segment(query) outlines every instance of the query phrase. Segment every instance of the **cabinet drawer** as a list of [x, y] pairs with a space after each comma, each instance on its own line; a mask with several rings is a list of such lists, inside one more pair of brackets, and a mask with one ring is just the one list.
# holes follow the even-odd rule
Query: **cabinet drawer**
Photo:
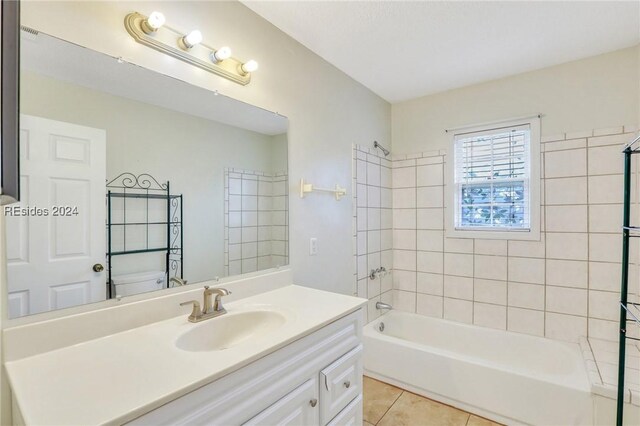
[[319, 425], [319, 419], [318, 382], [314, 376], [283, 397], [275, 403], [248, 421], [243, 425], [249, 425], [272, 426], [270, 425], [310, 426]]
[[320, 373], [320, 392], [321, 408], [320, 419], [322, 424], [326, 424], [348, 405], [352, 400], [362, 392], [362, 344], [355, 348], [325, 368]]
[[363, 415], [363, 408], [362, 395], [358, 395], [355, 399], [344, 408], [327, 426], [358, 426], [363, 424], [362, 413]]

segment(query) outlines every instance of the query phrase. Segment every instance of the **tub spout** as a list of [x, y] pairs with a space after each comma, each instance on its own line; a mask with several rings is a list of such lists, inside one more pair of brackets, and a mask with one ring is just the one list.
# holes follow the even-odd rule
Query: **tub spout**
[[376, 309], [381, 309], [379, 310], [385, 309], [389, 310], [393, 309], [391, 305], [386, 303], [380, 302], [376, 302]]

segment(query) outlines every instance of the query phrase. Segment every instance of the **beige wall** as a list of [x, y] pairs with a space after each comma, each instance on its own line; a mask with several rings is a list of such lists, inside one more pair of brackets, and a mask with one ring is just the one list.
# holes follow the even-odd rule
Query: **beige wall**
[[[238, 2], [173, 2], [152, 1], [148, 2], [29, 2], [22, 3], [22, 24], [41, 31], [175, 77], [261, 107], [281, 113], [290, 119], [289, 148], [291, 193], [296, 194], [296, 183], [302, 177], [319, 186], [332, 186], [337, 183], [348, 188], [351, 177], [351, 147], [353, 143], [370, 144], [374, 139], [390, 146], [390, 105], [302, 46]], [[347, 196], [338, 202], [327, 194], [312, 194], [304, 199], [291, 196], [291, 260], [295, 283], [343, 293], [352, 293], [351, 199]], [[206, 42], [218, 46], [226, 44], [233, 48], [235, 56], [245, 59], [254, 58], [261, 64], [248, 86], [241, 86], [197, 69], [134, 42], [124, 29], [123, 21], [126, 14], [136, 10], [145, 14], [157, 9], [166, 14], [168, 25], [187, 31], [196, 27], [203, 32]], [[318, 237], [318, 256], [308, 256], [309, 237]]]
[[[111, 180], [123, 172], [148, 173], [162, 181], [170, 181], [172, 193], [183, 194], [185, 206], [184, 210], [185, 266], [184, 277], [192, 283], [224, 275], [224, 227], [223, 204], [224, 196], [223, 175], [225, 166], [252, 170], [274, 172], [286, 170], [286, 135], [269, 136], [93, 90], [23, 70], [21, 74], [21, 113], [107, 130], [107, 179]], [[120, 259], [115, 264], [114, 274], [164, 268], [162, 255], [146, 255]]]
[[396, 104], [392, 106], [393, 154], [404, 154], [431, 150], [446, 149], [450, 141], [445, 132], [447, 128], [500, 120], [538, 113], [542, 113], [541, 132], [543, 137], [568, 132], [573, 132], [638, 123], [640, 86], [639, 72], [640, 48], [639, 46], [497, 80], [440, 93]]

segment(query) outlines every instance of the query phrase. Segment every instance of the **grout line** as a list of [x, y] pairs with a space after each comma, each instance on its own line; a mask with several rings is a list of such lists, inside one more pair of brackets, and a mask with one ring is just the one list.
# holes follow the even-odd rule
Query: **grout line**
[[399, 389], [401, 389], [401, 392], [383, 414], [375, 425], [378, 425], [382, 420], [395, 404], [399, 399], [406, 391], [403, 389], [397, 387], [397, 386], [393, 386]]

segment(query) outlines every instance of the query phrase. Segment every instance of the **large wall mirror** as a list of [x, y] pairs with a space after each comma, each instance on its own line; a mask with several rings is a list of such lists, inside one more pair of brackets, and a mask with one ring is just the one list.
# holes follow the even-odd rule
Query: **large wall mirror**
[[7, 231], [8, 309], [10, 318], [132, 295], [277, 267], [288, 263], [287, 118], [114, 58], [23, 27], [21, 31], [20, 77], [20, 164], [21, 202], [5, 208]]

